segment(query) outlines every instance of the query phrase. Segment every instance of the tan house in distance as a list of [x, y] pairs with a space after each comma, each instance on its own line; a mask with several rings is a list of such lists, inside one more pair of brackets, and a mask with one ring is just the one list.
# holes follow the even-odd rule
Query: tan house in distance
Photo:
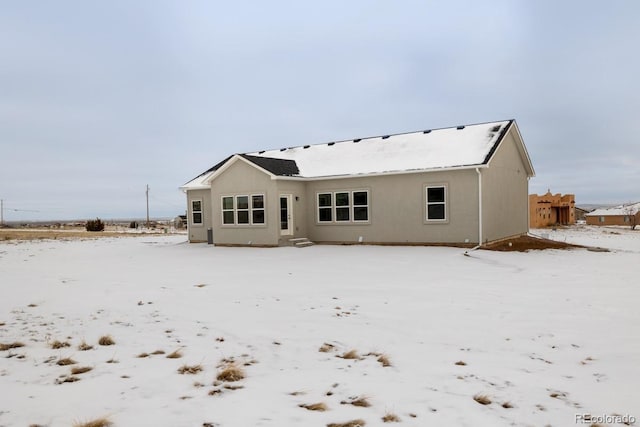
[[530, 220], [529, 224], [531, 228], [539, 228], [557, 225], [566, 225], [575, 224], [576, 220], [575, 211], [575, 196], [572, 194], [551, 194], [549, 189], [546, 194], [542, 195], [533, 194], [529, 195], [529, 216]]
[[281, 246], [311, 242], [353, 244], [450, 244], [470, 246], [528, 233], [528, 182], [534, 171], [516, 122], [508, 120], [448, 128], [284, 148], [232, 155], [182, 186], [187, 198], [188, 235], [190, 242], [211, 242], [217, 245], [238, 246]]
[[598, 225], [602, 226], [613, 225], [629, 226], [633, 227], [640, 224], [640, 202], [613, 207], [597, 209], [585, 215], [587, 224], [590, 225]]

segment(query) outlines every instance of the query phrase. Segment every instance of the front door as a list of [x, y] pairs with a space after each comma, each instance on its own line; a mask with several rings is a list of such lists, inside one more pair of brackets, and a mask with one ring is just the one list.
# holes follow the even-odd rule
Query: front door
[[289, 195], [280, 195], [280, 234], [284, 236], [293, 234], [292, 213], [292, 195], [288, 194]]

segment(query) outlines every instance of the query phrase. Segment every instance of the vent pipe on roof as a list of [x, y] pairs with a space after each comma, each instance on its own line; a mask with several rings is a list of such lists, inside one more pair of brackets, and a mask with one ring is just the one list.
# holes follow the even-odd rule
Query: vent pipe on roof
[[386, 136], [382, 136], [383, 141], [384, 139], [388, 139], [389, 137], [389, 135], [384, 135]]
[[423, 131], [423, 134], [427, 134], [431, 132], [431, 130], [427, 130]]
[[460, 130], [464, 129], [465, 128], [464, 124], [463, 126], [458, 126], [457, 129]]
[[288, 150], [285, 148], [281, 148], [280, 151], [282, 152]]
[[360, 142], [362, 140], [358, 138], [359, 139], [354, 139], [353, 142], [356, 143]]
[[311, 146], [310, 145], [307, 145], [303, 146], [303, 149], [307, 149]]
[[326, 145], [331, 146], [335, 145], [335, 142], [330, 142]]
[[260, 150], [258, 154], [262, 154], [265, 153], [265, 150], [262, 150], [261, 152]]

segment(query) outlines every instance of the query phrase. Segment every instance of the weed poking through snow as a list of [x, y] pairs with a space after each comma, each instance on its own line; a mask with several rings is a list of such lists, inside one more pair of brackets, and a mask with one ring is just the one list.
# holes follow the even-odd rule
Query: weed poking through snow
[[392, 413], [386, 413], [382, 418], [383, 422], [387, 423], [390, 422], [400, 422], [400, 418], [396, 415]]
[[104, 346], [116, 345], [115, 344], [115, 342], [113, 338], [109, 335], [105, 335], [105, 336], [100, 337], [99, 342], [98, 340], [99, 345]]
[[63, 348], [70, 347], [70, 343], [65, 341], [64, 342], [57, 340], [54, 341], [50, 343], [50, 347], [53, 349], [59, 349]]
[[216, 379], [219, 381], [229, 382], [233, 382], [241, 380], [245, 377], [244, 371], [235, 365], [232, 364], [227, 366], [223, 369], [217, 374]]
[[70, 358], [60, 358], [56, 363], [57, 365], [62, 366], [66, 366], [78, 363], [76, 361]]
[[84, 422], [75, 422], [73, 423], [73, 427], [109, 427], [113, 425], [113, 424], [107, 417], [104, 417], [100, 418]]
[[361, 419], [360, 419], [349, 421], [345, 423], [333, 423], [327, 424], [327, 427], [362, 427], [366, 425], [365, 421]]
[[92, 370], [94, 368], [87, 366], [83, 366], [85, 367], [73, 367], [71, 370], [71, 374], [74, 375], [82, 374], [88, 372]]
[[183, 356], [180, 349], [178, 349], [170, 353], [166, 356], [166, 358], [173, 359], [181, 358]]
[[188, 365], [184, 364], [176, 371], [180, 374], [195, 374], [202, 371], [203, 369], [202, 365]]
[[24, 347], [24, 344], [20, 342], [15, 342], [11, 343], [0, 343], [0, 351], [5, 351], [16, 348]]
[[492, 403], [491, 399], [486, 395], [482, 394], [477, 394], [473, 396], [473, 399], [477, 402], [483, 405], [488, 405]]
[[326, 404], [321, 402], [317, 403], [311, 404], [299, 404], [298, 406], [305, 409], [312, 411], [320, 411], [322, 412], [327, 410], [328, 409]]

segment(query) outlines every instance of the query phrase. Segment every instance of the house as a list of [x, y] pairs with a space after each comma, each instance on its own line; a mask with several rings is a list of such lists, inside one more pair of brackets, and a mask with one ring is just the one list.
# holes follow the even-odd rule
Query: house
[[515, 120], [502, 121], [293, 147], [231, 155], [182, 186], [187, 196], [189, 241], [196, 242], [211, 240], [215, 245], [243, 245], [272, 246], [285, 245], [293, 239], [309, 239], [317, 243], [420, 244], [473, 245], [528, 233], [528, 181], [535, 173]]
[[606, 208], [600, 208], [586, 214], [585, 216], [587, 225], [598, 225], [602, 226], [615, 225], [629, 226], [633, 228], [640, 223], [640, 202], [636, 203], [632, 203]]
[[538, 228], [556, 225], [568, 225], [575, 224], [576, 220], [575, 209], [575, 196], [572, 194], [551, 194], [549, 189], [546, 194], [542, 195], [533, 194], [529, 195], [529, 226], [532, 228]]

